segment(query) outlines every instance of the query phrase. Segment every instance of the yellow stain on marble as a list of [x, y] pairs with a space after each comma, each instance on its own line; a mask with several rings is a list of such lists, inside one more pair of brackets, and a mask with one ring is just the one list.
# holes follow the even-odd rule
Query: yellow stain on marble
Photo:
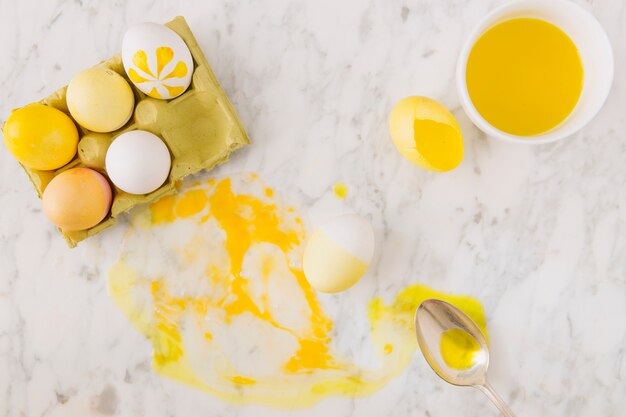
[[166, 213], [167, 217], [165, 218], [174, 220], [176, 217], [185, 218], [193, 216], [203, 210], [208, 202], [208, 198], [206, 194], [203, 190], [191, 190], [180, 197], [176, 205], [176, 211], [175, 216], [170, 213], [170, 208], [163, 210], [164, 208], [152, 210], [156, 215], [157, 221], [152, 223], [157, 224], [162, 222], [163, 217], [159, 217], [159, 213]]
[[135, 327], [153, 344], [153, 368], [158, 373], [237, 404], [261, 404], [278, 408], [299, 408], [309, 406], [329, 396], [364, 396], [372, 394], [406, 369], [417, 348], [413, 327], [413, 315], [420, 302], [428, 298], [440, 298], [459, 306], [485, 330], [485, 320], [480, 303], [473, 298], [443, 294], [421, 285], [406, 287], [388, 304], [380, 297], [363, 304], [363, 310], [353, 314], [368, 314], [373, 357], [364, 364], [355, 363], [337, 348], [333, 335], [334, 323], [302, 273], [301, 258], [306, 235], [303, 223], [294, 209], [281, 203], [255, 174], [240, 177], [213, 180], [195, 185], [178, 195], [165, 197], [133, 217], [120, 259], [109, 272], [108, 282], [110, 295]]
[[333, 188], [333, 192], [335, 196], [339, 199], [343, 199], [342, 200], [346, 198], [348, 194], [348, 188], [346, 184], [342, 182], [339, 182], [334, 184]]
[[240, 376], [235, 376], [231, 378], [231, 380], [234, 384], [241, 385], [251, 385], [256, 383], [257, 382], [253, 379]]

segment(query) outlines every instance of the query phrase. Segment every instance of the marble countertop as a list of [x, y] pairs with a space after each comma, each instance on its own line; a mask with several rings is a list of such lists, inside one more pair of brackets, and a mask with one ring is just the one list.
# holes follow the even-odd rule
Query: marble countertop
[[[460, 107], [454, 84], [455, 60], [465, 36], [485, 13], [502, 2], [494, 0], [355, 1], [233, 2], [205, 1], [34, 1], [0, 0], [0, 86], [5, 95], [0, 104], [0, 119], [5, 120], [11, 109], [35, 101], [65, 84], [78, 71], [118, 52], [125, 28], [139, 21], [164, 22], [179, 14], [185, 16], [254, 143], [233, 156], [230, 162], [202, 178], [254, 171], [278, 193], [300, 207], [309, 207], [326, 196], [338, 180], [349, 185], [348, 204], [373, 220], [380, 247], [374, 272], [359, 292], [390, 297], [406, 284], [420, 282], [446, 292], [471, 294], [483, 302], [493, 351], [490, 372], [492, 383], [520, 416], [621, 416], [626, 408], [626, 169], [626, 75], [625, 4], [618, 0], [576, 0], [597, 17], [610, 37], [615, 52], [616, 72], [611, 94], [598, 116], [581, 132], [559, 143], [537, 147], [517, 146], [488, 139], [472, 125]], [[44, 217], [40, 203], [24, 174], [4, 147], [0, 147], [0, 416], [317, 416], [496, 416], [496, 411], [478, 391], [448, 386], [433, 374], [418, 352], [406, 372], [369, 397], [357, 399], [332, 398], [300, 411], [279, 411], [259, 406], [235, 406], [155, 374], [150, 370], [151, 344], [132, 328], [107, 295], [106, 272], [117, 256], [117, 242], [127, 225], [123, 223], [71, 251]], [[387, 134], [387, 116], [393, 104], [406, 95], [426, 95], [441, 101], [456, 115], [465, 135], [466, 155], [461, 166], [449, 174], [429, 173], [413, 166], [397, 152]], [[350, 323], [336, 322], [339, 332]]]

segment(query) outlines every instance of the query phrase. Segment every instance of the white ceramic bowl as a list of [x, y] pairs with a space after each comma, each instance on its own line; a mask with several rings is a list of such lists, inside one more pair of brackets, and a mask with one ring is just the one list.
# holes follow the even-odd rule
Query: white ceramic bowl
[[[489, 136], [509, 142], [532, 144], [544, 144], [564, 138], [578, 131], [590, 121], [601, 108], [607, 97], [613, 80], [614, 62], [611, 46], [607, 35], [597, 20], [588, 12], [581, 7], [567, 0], [521, 0], [501, 6], [488, 14], [475, 28], [466, 40], [459, 56], [456, 75], [457, 86], [461, 103], [465, 111], [474, 124]], [[521, 17], [536, 18], [545, 20], [561, 28], [572, 40], [576, 45], [582, 60], [584, 70], [583, 89], [577, 105], [567, 119], [548, 132], [533, 136], [519, 136], [506, 133], [492, 126], [478, 113], [469, 96], [466, 81], [466, 67], [469, 54], [475, 42], [486, 30], [503, 21]]]

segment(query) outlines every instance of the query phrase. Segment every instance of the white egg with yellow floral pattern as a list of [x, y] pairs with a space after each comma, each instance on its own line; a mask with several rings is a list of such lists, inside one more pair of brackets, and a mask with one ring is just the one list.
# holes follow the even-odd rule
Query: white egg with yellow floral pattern
[[139, 90], [151, 97], [161, 99], [172, 99], [182, 94], [190, 86], [193, 69], [193, 60], [188, 47], [178, 34], [165, 26], [156, 23], [144, 22], [131, 27], [124, 36], [122, 44], [122, 61], [128, 77]]

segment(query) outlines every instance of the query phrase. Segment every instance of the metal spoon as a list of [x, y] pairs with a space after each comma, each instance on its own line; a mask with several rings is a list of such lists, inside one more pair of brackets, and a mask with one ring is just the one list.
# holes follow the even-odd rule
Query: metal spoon
[[[459, 386], [469, 386], [474, 387], [481, 391], [489, 398], [505, 417], [516, 417], [503, 400], [494, 390], [488, 382], [486, 376], [489, 363], [489, 351], [486, 339], [480, 329], [470, 317], [452, 304], [436, 299], [428, 299], [421, 303], [415, 314], [415, 329], [419, 345], [427, 361], [433, 370], [446, 382]], [[447, 365], [442, 356], [440, 344], [442, 334], [449, 329], [460, 329], [466, 332], [475, 339], [479, 347], [478, 352], [474, 355], [471, 367], [466, 369], [456, 369]]]

